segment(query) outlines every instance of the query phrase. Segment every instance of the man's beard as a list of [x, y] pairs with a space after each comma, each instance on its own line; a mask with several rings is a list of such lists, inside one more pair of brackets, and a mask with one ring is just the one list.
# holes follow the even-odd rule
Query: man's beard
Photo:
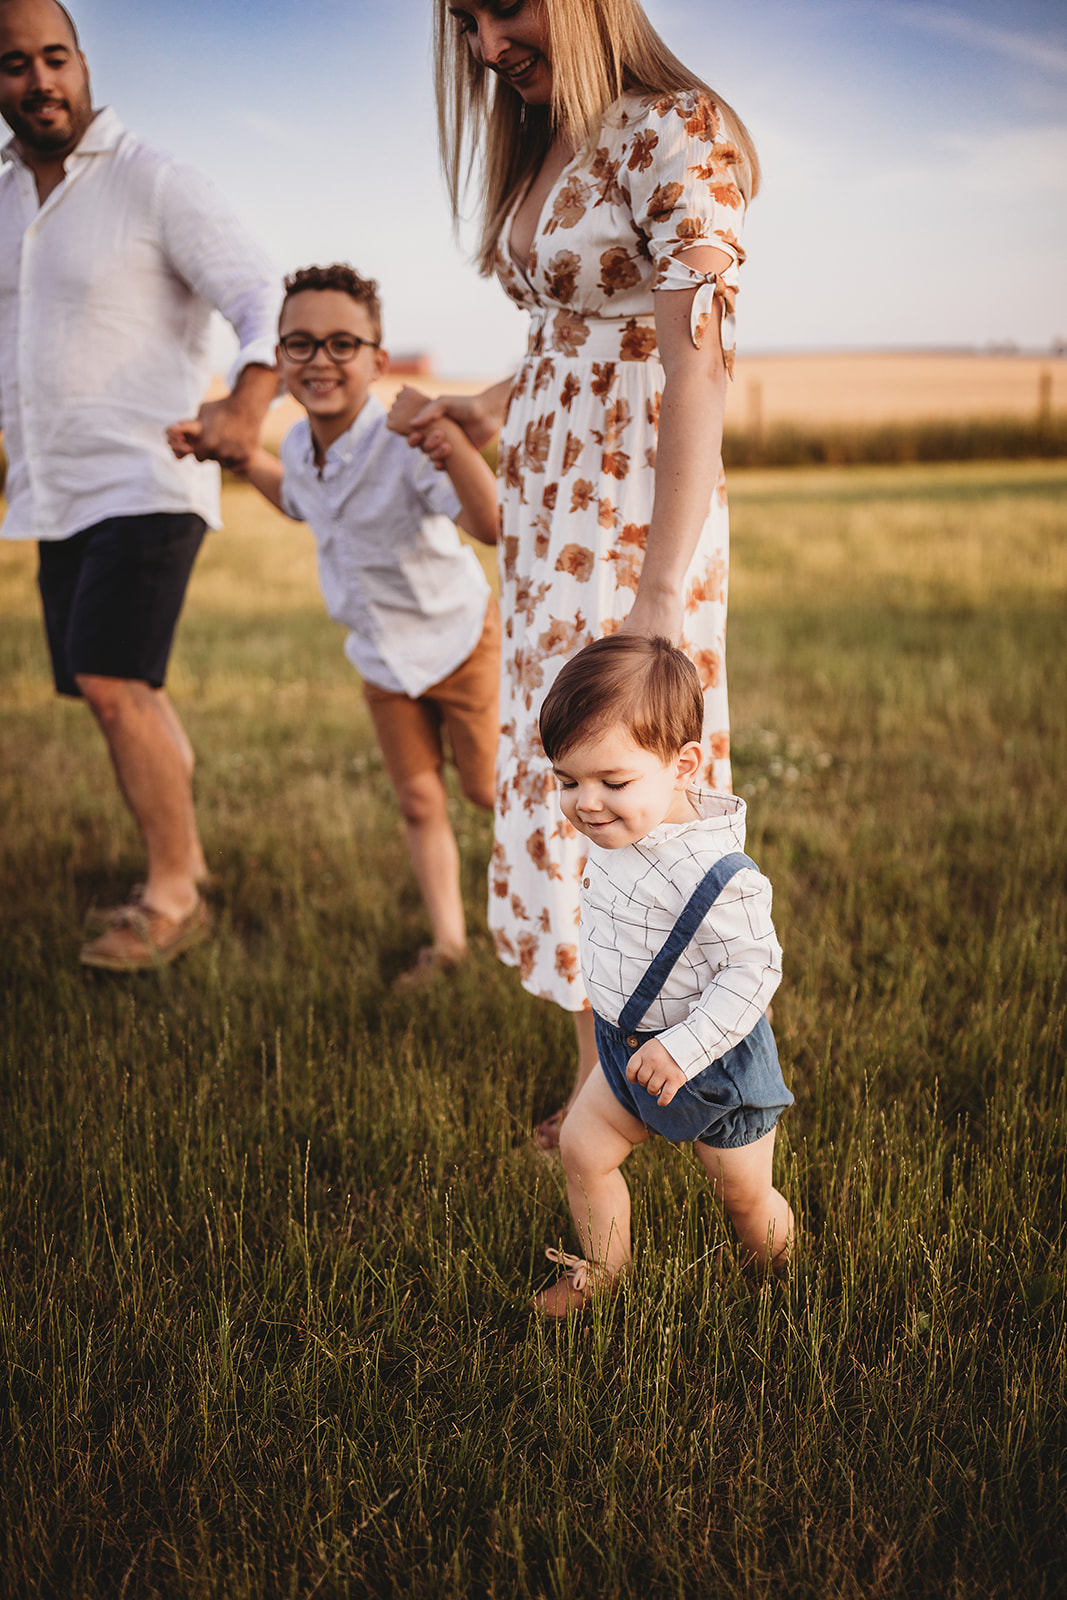
[[10, 114], [8, 120], [13, 132], [23, 146], [43, 155], [57, 154], [73, 148], [78, 142], [92, 118], [91, 109], [87, 101], [84, 107], [72, 106], [68, 100], [44, 102], [67, 112], [67, 121], [65, 129], [59, 126], [51, 129], [39, 127], [20, 114]]

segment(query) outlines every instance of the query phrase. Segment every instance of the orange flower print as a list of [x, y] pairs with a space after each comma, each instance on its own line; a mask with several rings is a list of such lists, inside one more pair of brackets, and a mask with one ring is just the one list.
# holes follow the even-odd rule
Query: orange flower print
[[529, 977], [535, 964], [540, 941], [536, 935], [524, 932], [518, 936], [518, 964], [520, 973], [523, 978]]
[[572, 373], [568, 373], [564, 381], [563, 387], [560, 393], [560, 403], [563, 409], [568, 410], [574, 399], [581, 391], [580, 381]]
[[547, 555], [550, 547], [551, 537], [551, 524], [549, 518], [543, 513], [539, 513], [533, 520], [532, 527], [535, 531], [534, 552], [535, 559], [544, 559]]
[[604, 618], [601, 623], [601, 635], [604, 637], [617, 633], [622, 627], [622, 619], [610, 618]]
[[550, 879], [562, 880], [562, 873], [558, 864], [551, 859], [549, 852], [544, 828], [540, 828], [530, 835], [526, 843], [527, 852], [538, 870], [545, 872]]
[[705, 218], [697, 217], [683, 217], [678, 223], [676, 229], [676, 236], [679, 242], [677, 246], [671, 251], [671, 256], [678, 257], [682, 255], [683, 250], [704, 239], [706, 226]]
[[655, 472], [656, 468], [657, 452], [656, 447], [649, 447], [644, 451], [645, 464], [649, 471]]
[[545, 357], [538, 361], [530, 396], [536, 396], [542, 388], [547, 388], [555, 372], [555, 363], [551, 357]]
[[494, 946], [498, 958], [510, 965], [514, 965], [516, 958], [515, 948], [505, 932], [499, 929], [493, 929]]
[[711, 755], [714, 760], [724, 760], [728, 758], [730, 753], [730, 735], [728, 731], [717, 731], [710, 734], [709, 739], [709, 744]]
[[720, 465], [720, 472], [715, 487], [715, 494], [717, 502], [721, 507], [726, 507], [728, 503], [725, 474]]
[[539, 417], [536, 424], [532, 422], [527, 424], [524, 442], [524, 464], [535, 473], [543, 472], [547, 458], [551, 440], [551, 430], [554, 419], [554, 412], [544, 416]]
[[642, 550], [646, 547], [650, 524], [642, 524], [628, 523], [623, 526], [618, 535], [618, 543], [625, 545], [632, 545]]
[[579, 960], [578, 949], [575, 944], [560, 944], [556, 946], [555, 963], [555, 968], [557, 975], [572, 983], [579, 977]]
[[602, 288], [606, 296], [631, 288], [640, 281], [641, 273], [637, 264], [632, 260], [628, 251], [624, 246], [615, 246], [600, 255], [601, 274], [598, 286]]
[[524, 903], [520, 896], [516, 894], [512, 894], [510, 898], [510, 908], [513, 916], [519, 921], [529, 921], [530, 917], [527, 911]]
[[700, 94], [692, 111], [687, 113], [682, 103], [677, 106], [677, 114], [684, 119], [686, 132], [690, 137], [713, 141], [719, 132], [720, 122], [718, 113], [713, 103], [706, 95]]
[[545, 509], [550, 512], [554, 511], [556, 505], [559, 485], [558, 482], [551, 482], [546, 485], [542, 495], [542, 504]]
[[709, 194], [716, 203], [736, 210], [741, 208], [742, 202], [740, 193], [736, 185], [730, 181], [721, 183], [713, 183], [708, 185]]
[[519, 541], [518, 536], [508, 535], [503, 542], [504, 562], [504, 580], [510, 582], [516, 577]]
[[602, 441], [607, 444], [617, 444], [622, 434], [632, 419], [632, 413], [628, 402], [624, 399], [620, 399], [606, 407], [605, 416], [605, 429]]
[[557, 349], [566, 356], [574, 357], [578, 355], [581, 346], [587, 341], [589, 334], [588, 326], [584, 318], [570, 312], [559, 311], [554, 318], [552, 325], [553, 338]]
[[551, 933], [551, 916], [548, 909], [544, 907], [538, 920], [538, 925], [541, 931], [547, 933]]
[[502, 465], [502, 474], [506, 488], [512, 489], [517, 488], [521, 492], [523, 485], [523, 475], [521, 469], [522, 454], [521, 447], [517, 445], [510, 445], [505, 449]]
[[569, 543], [562, 548], [555, 564], [555, 571], [567, 573], [581, 582], [588, 581], [594, 569], [595, 559], [594, 552], [575, 543]]
[[629, 171], [645, 171], [652, 165], [653, 158], [652, 153], [658, 144], [659, 138], [657, 133], [649, 129], [638, 131], [634, 138], [627, 164]]
[[649, 218], [653, 223], [666, 221], [676, 208], [683, 191], [683, 184], [673, 182], [656, 186], [649, 197], [647, 212]]
[[714, 145], [705, 164], [690, 169], [694, 178], [706, 181], [724, 175], [729, 167], [740, 162], [741, 156], [738, 148], [725, 140]]
[[567, 229], [575, 227], [585, 213], [590, 194], [590, 190], [577, 174], [573, 174], [557, 195], [553, 207], [551, 216], [544, 226], [543, 231], [546, 235], [551, 234], [561, 227]]
[[607, 395], [615, 381], [616, 369], [616, 362], [594, 362], [592, 366], [593, 376], [590, 385], [592, 394], [600, 398]]
[[699, 675], [702, 689], [714, 688], [718, 686], [721, 673], [721, 658], [718, 652], [708, 649], [691, 651], [691, 657]]
[[589, 174], [597, 183], [598, 192], [597, 205], [608, 203], [616, 205], [625, 203], [626, 197], [617, 182], [619, 159], [610, 159], [610, 153], [607, 147], [597, 149]]
[[598, 514], [598, 525], [604, 530], [614, 530], [618, 524], [618, 511], [609, 499], [603, 498], [599, 501]]
[[636, 593], [640, 576], [643, 559], [643, 552], [611, 549], [606, 554], [606, 559], [614, 562], [616, 583], [619, 588], [627, 588]]
[[639, 325], [635, 319], [630, 319], [625, 326], [620, 344], [620, 359], [632, 361], [645, 361], [656, 354], [658, 346], [654, 328]]
[[573, 467], [580, 456], [585, 443], [579, 436], [572, 433], [568, 430], [567, 436], [565, 441], [562, 465], [562, 475], [565, 476]]
[[508, 894], [508, 880], [510, 869], [503, 846], [498, 842], [493, 848], [491, 867], [492, 887], [494, 895], [500, 898], [506, 898]]
[[557, 253], [548, 263], [545, 274], [545, 289], [548, 297], [562, 304], [570, 302], [573, 298], [581, 263], [580, 258], [574, 251], [565, 250]]
[[687, 613], [696, 609], [699, 604], [712, 602], [721, 604], [725, 602], [726, 564], [721, 554], [717, 553], [714, 558], [708, 561], [701, 576], [693, 579], [688, 588], [685, 601], [685, 609]]
[[572, 494], [570, 508], [571, 513], [587, 510], [593, 497], [595, 486], [590, 480], [577, 479], [572, 486]]
[[522, 649], [516, 653], [513, 668], [509, 673], [516, 686], [516, 692], [521, 693], [528, 710], [532, 704], [535, 691], [540, 689], [544, 683], [544, 673], [541, 656], [532, 651]]
[[646, 417], [651, 427], [658, 431], [662, 395], [657, 390], [646, 403]]
[[601, 467], [603, 472], [619, 480], [625, 479], [629, 472], [629, 454], [621, 451], [606, 451], [602, 454]]
[[579, 610], [573, 622], [563, 619], [551, 618], [548, 629], [539, 636], [538, 644], [546, 656], [557, 655], [569, 655], [587, 641], [587, 629], [584, 617]]
[[696, 348], [702, 348], [705, 336], [709, 328], [716, 320], [711, 313], [702, 313], [698, 315], [695, 328], [692, 333], [693, 342]]

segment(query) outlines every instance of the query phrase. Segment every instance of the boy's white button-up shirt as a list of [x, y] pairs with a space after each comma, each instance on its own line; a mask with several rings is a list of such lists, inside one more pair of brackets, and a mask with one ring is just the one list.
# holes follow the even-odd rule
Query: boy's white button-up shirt
[[[690, 822], [660, 825], [638, 842], [612, 851], [591, 842], [581, 886], [579, 939], [582, 974], [593, 1010], [614, 1024], [700, 881], [720, 857], [745, 848], [745, 802], [722, 792], [693, 790], [689, 792], [700, 814]], [[750, 1034], [769, 1003], [781, 979], [781, 951], [771, 919], [772, 886], [760, 872], [743, 867], [725, 887], [676, 963], [657, 998], [636, 1026], [643, 1032], [658, 1032], [660, 1042], [690, 1079]]]
[[102, 109], [68, 159], [64, 180], [40, 206], [32, 173], [10, 141], [2, 152], [7, 163], [0, 177], [0, 417], [8, 463], [5, 538], [63, 539], [110, 516], [193, 511], [219, 527], [219, 470], [214, 464], [174, 459], [163, 435], [169, 423], [196, 414], [210, 379], [209, 320], [215, 308], [233, 325], [242, 346], [235, 371], [252, 362], [272, 367], [282, 284], [270, 261], [202, 177], [133, 137], [110, 108]]
[[344, 652], [362, 676], [378, 686], [416, 698], [451, 673], [471, 654], [481, 634], [491, 591], [475, 552], [461, 543], [453, 520], [461, 506], [447, 475], [436, 471], [429, 459], [387, 428], [384, 407], [370, 394], [350, 428], [329, 448], [320, 471], [307, 419], [302, 419], [286, 434], [280, 453], [283, 470], [281, 498], [286, 514], [309, 523], [317, 543], [320, 583], [329, 615], [350, 628]]

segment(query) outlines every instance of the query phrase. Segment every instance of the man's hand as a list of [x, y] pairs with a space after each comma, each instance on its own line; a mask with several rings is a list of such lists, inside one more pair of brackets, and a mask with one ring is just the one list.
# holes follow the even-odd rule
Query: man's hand
[[167, 438], [173, 452], [179, 458], [192, 454], [199, 460], [214, 460], [233, 472], [246, 472], [253, 453], [257, 448], [263, 419], [277, 388], [277, 376], [274, 369], [251, 364], [242, 369], [232, 393], [219, 400], [203, 402], [196, 418], [175, 422], [167, 429]]
[[686, 1075], [663, 1046], [656, 1039], [648, 1041], [630, 1057], [625, 1074], [629, 1082], [641, 1084], [649, 1094], [655, 1096], [660, 1106], [667, 1106], [687, 1081]]

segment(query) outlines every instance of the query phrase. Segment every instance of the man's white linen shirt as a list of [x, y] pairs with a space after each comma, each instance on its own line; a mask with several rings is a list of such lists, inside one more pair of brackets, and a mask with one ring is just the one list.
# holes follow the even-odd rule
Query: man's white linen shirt
[[350, 628], [344, 651], [361, 676], [381, 688], [418, 697], [457, 668], [471, 654], [481, 634], [491, 591], [475, 552], [461, 543], [454, 522], [461, 504], [447, 475], [436, 471], [429, 459], [387, 428], [384, 407], [370, 394], [349, 429], [329, 447], [320, 470], [307, 420], [302, 418], [285, 436], [280, 453], [283, 470], [281, 501], [287, 515], [308, 522], [316, 539], [321, 590], [330, 616]]
[[210, 381], [209, 324], [213, 308], [229, 320], [241, 343], [234, 373], [251, 362], [272, 367], [282, 284], [270, 261], [202, 177], [127, 133], [113, 109], [103, 108], [65, 162], [65, 177], [41, 206], [33, 174], [10, 141], [2, 151], [6, 164], [0, 178], [0, 416], [8, 462], [6, 515], [1, 532], [8, 539], [60, 540], [111, 516], [190, 511], [219, 527], [219, 468], [211, 463], [174, 459], [164, 436], [168, 424], [195, 415]]
[[[636, 843], [610, 850], [591, 842], [581, 884], [579, 937], [582, 975], [594, 1011], [614, 1024], [705, 874], [723, 856], [745, 849], [745, 801], [722, 792], [692, 790], [689, 795], [699, 814], [690, 822], [660, 825]], [[752, 1032], [781, 979], [781, 951], [771, 919], [772, 890], [768, 879], [752, 868], [741, 868], [727, 884], [676, 963], [656, 1000], [636, 1025], [642, 1032], [657, 1032], [662, 1045], [690, 1079]]]

